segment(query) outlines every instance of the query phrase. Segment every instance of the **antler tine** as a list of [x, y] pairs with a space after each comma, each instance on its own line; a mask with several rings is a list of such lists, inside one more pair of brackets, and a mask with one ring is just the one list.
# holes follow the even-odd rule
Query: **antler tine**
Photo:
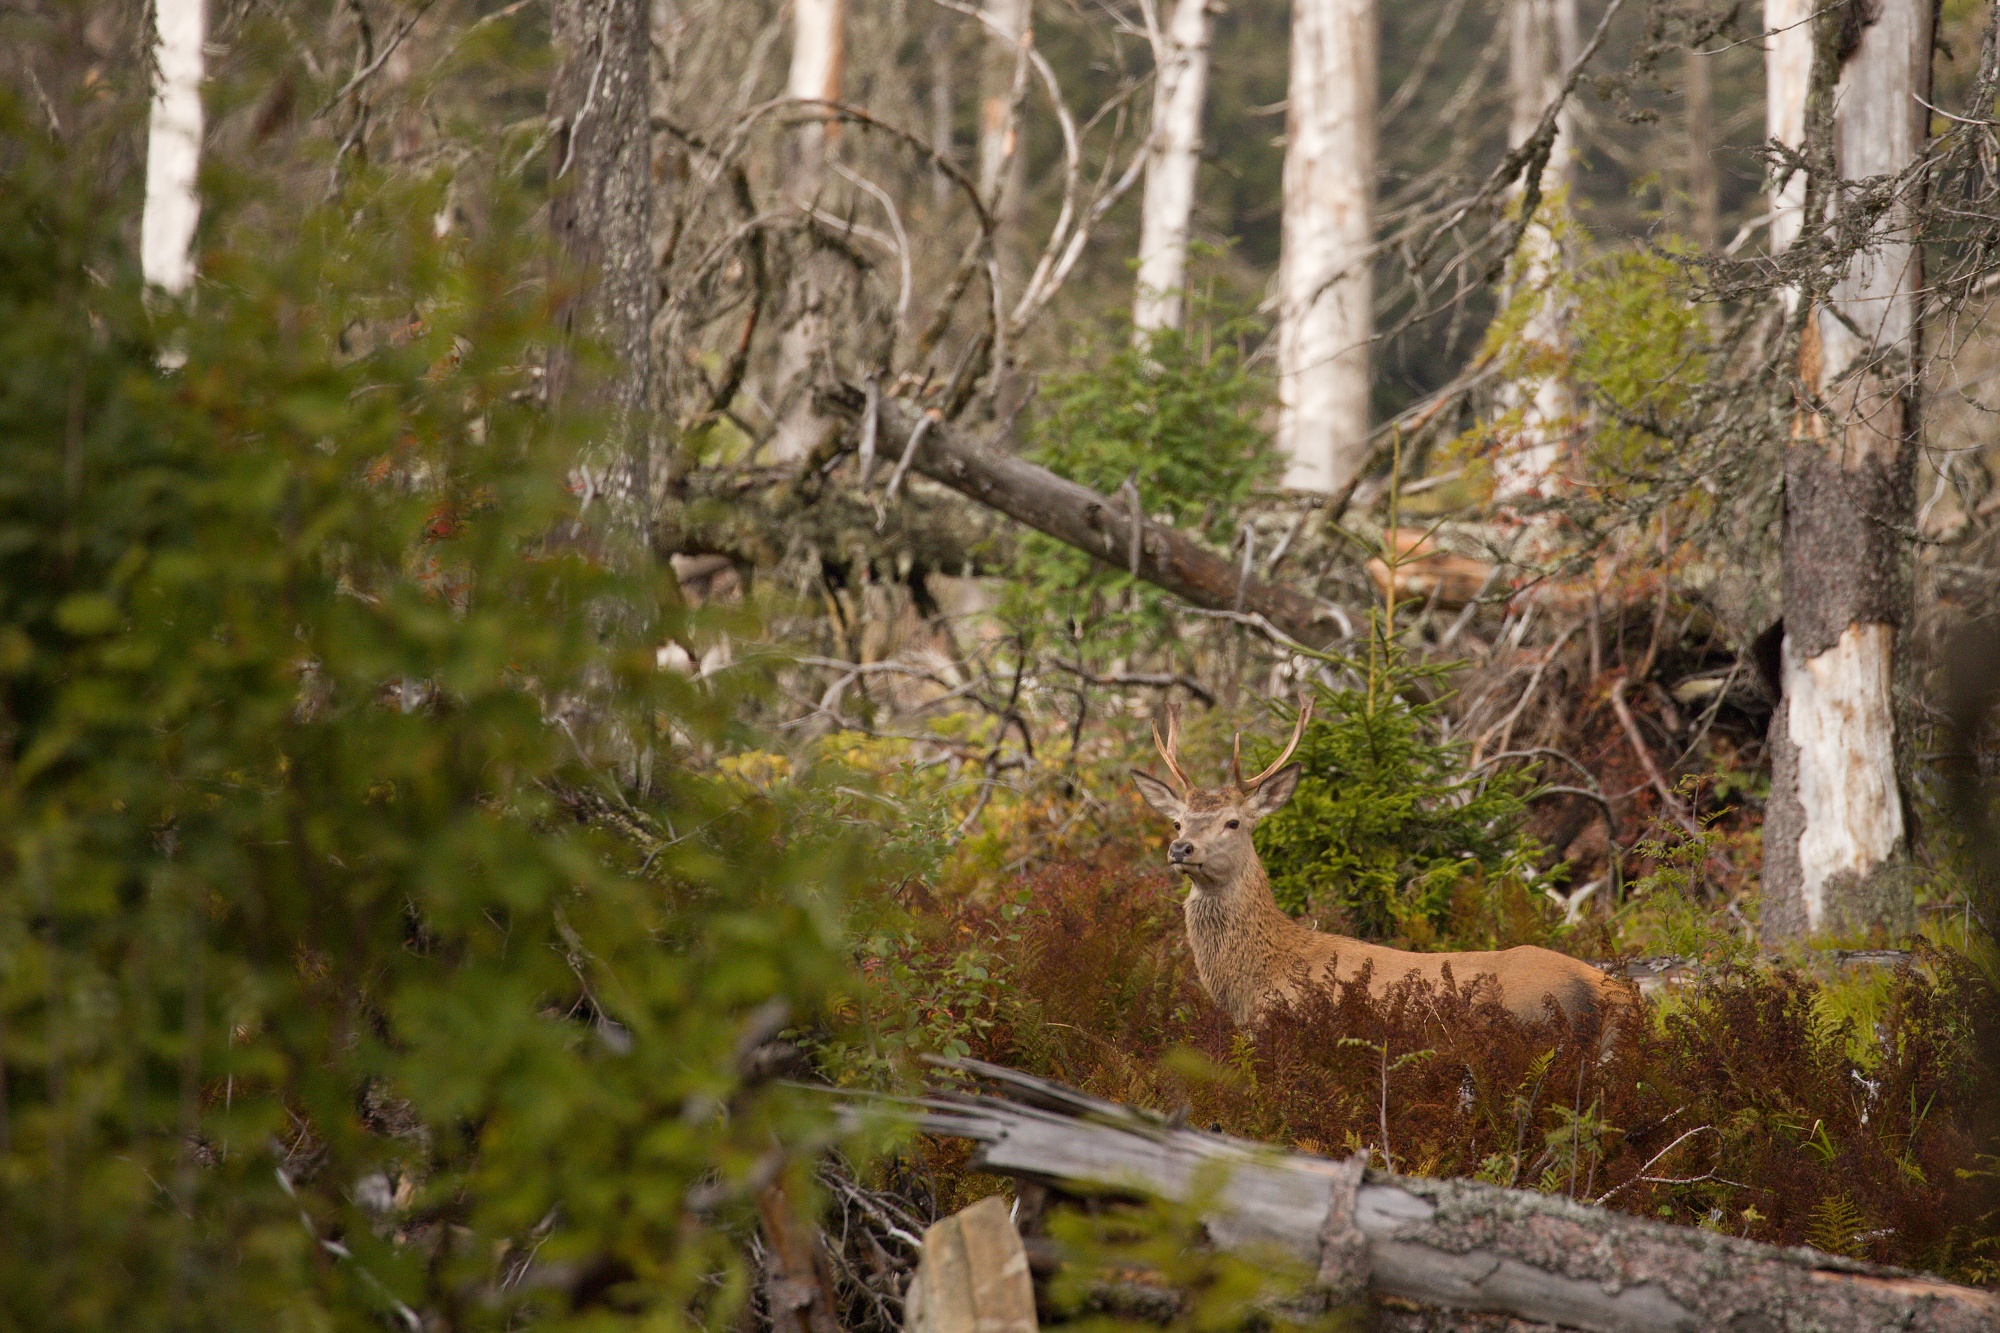
[[1244, 781], [1241, 768], [1241, 737], [1240, 732], [1235, 734], [1233, 741], [1231, 768], [1232, 781], [1240, 788], [1244, 788]]
[[1178, 706], [1171, 703], [1167, 706], [1167, 732], [1163, 741], [1157, 721], [1153, 725], [1153, 734], [1157, 748], [1171, 775], [1180, 787], [1184, 795], [1192, 789], [1193, 784], [1179, 765], [1177, 758], [1178, 736]]
[[1282, 753], [1263, 771], [1246, 781], [1238, 775], [1237, 784], [1242, 791], [1249, 792], [1254, 791], [1286, 764], [1297, 747], [1313, 712], [1314, 700], [1311, 695], [1304, 695], [1302, 700], [1294, 730]]

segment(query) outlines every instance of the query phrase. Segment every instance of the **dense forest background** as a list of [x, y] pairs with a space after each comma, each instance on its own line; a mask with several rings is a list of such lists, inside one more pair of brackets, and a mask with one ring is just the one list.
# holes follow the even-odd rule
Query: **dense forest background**
[[[1995, 969], [2000, 411], [2000, 28], [1971, 0], [1801, 10], [1661, 0], [1428, 0], [1365, 11], [1379, 69], [1303, 79], [1294, 30], [1328, 1], [985, 0], [253, 0], [30, 4], [0, 11], [0, 1306], [10, 1327], [899, 1329], [925, 1226], [1012, 1183], [974, 1170], [965, 1145], [834, 1112], [840, 1096], [959, 1085], [935, 1060], [990, 1059], [1214, 1130], [1420, 1176], [1460, 1177], [1988, 1287], [2000, 1282], [2000, 972]], [[1431, 953], [1540, 944], [1641, 982], [1646, 1018], [1610, 1047], [1589, 1022], [1519, 1019], [1461, 986], [1340, 987], [1242, 1030], [1194, 975], [1163, 823], [1132, 788], [1170, 714], [1196, 780], [1271, 761], [1307, 699], [1298, 796], [1256, 830], [1277, 905], [1317, 929]], [[1027, 1210], [1085, 1284], [1044, 1291], [1044, 1319], [1214, 1329], [1312, 1321], [1166, 1218], [1097, 1207], [1062, 1223]], [[1162, 79], [1181, 12], [1208, 25], [1183, 278], [1167, 316], [1134, 277], [1168, 169]], [[1374, 84], [1339, 153], [1369, 241], [1296, 285], [1318, 197], [1295, 188], [1312, 99]], [[1346, 366], [1333, 485], [1297, 484], [1314, 420], [1294, 385]], [[1884, 113], [1858, 71], [1905, 20], [1919, 35]], [[1794, 140], [1776, 131], [1779, 33], [1806, 35]], [[1301, 355], [1301, 327], [1328, 292], [1360, 334]], [[1907, 152], [1875, 170], [1870, 127], [1903, 115]]]

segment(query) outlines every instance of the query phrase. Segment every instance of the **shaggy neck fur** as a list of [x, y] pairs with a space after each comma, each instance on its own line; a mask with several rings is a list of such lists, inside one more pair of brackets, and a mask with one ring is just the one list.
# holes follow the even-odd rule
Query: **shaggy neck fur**
[[1280, 989], [1288, 978], [1279, 975], [1312, 958], [1331, 937], [1320, 935], [1290, 918], [1277, 906], [1263, 867], [1254, 862], [1230, 882], [1210, 885], [1191, 875], [1183, 912], [1198, 976], [1210, 994], [1238, 1025], [1252, 1023], [1273, 989]]

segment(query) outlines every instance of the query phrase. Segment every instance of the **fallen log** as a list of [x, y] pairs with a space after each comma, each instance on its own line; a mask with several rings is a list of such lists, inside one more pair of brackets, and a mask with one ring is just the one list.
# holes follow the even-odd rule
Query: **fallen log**
[[[1320, 648], [1352, 634], [1346, 613], [1293, 588], [1259, 579], [1182, 532], [1147, 518], [1138, 508], [1136, 495], [1109, 498], [1026, 460], [976, 440], [969, 433], [897, 401], [884, 398], [878, 406], [879, 447], [884, 457], [908, 458], [908, 468], [1116, 568], [1124, 569], [1197, 607], [1258, 619], [1307, 647]], [[860, 393], [827, 395], [826, 404], [859, 415], [863, 409]]]
[[915, 1101], [849, 1099], [849, 1112], [898, 1104], [928, 1133], [974, 1140], [976, 1166], [1070, 1193], [1147, 1195], [1186, 1203], [1219, 1166], [1227, 1171], [1203, 1218], [1212, 1241], [1226, 1248], [1273, 1246], [1316, 1268], [1324, 1285], [1449, 1310], [1493, 1312], [1547, 1327], [1622, 1333], [1683, 1333], [1720, 1328], [1745, 1333], [1856, 1333], [1913, 1328], [1959, 1333], [2000, 1329], [2000, 1296], [1916, 1274], [1858, 1263], [1807, 1249], [1781, 1249], [1691, 1228], [1669, 1226], [1551, 1196], [1463, 1181], [1419, 1180], [1198, 1131], [1005, 1068], [968, 1060], [948, 1065], [1005, 1092], [1004, 1096], [944, 1091]]

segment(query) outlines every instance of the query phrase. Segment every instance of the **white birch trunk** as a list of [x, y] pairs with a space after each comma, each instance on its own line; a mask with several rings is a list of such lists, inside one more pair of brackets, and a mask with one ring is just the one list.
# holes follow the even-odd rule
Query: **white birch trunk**
[[[1509, 297], [1537, 303], [1519, 334], [1525, 361], [1550, 367], [1510, 379], [1499, 389], [1500, 406], [1516, 423], [1494, 459], [1494, 494], [1499, 507], [1551, 494], [1559, 478], [1566, 443], [1574, 422], [1577, 403], [1561, 373], [1571, 304], [1555, 287], [1564, 263], [1559, 236], [1549, 223], [1562, 212], [1573, 175], [1576, 135], [1574, 119], [1566, 107], [1558, 116], [1555, 139], [1541, 177], [1542, 202], [1536, 217], [1524, 233], [1515, 258]], [[1534, 135], [1548, 106], [1561, 96], [1564, 78], [1578, 51], [1577, 0], [1511, 0], [1508, 7], [1510, 92], [1509, 145], [1516, 148]], [[1517, 205], [1523, 201], [1520, 186], [1515, 187]]]
[[[1905, 829], [1896, 773], [1892, 684], [1897, 626], [1909, 598], [1905, 545], [1896, 532], [1912, 522], [1911, 465], [1915, 435], [1914, 379], [1921, 255], [1911, 236], [1916, 201], [1906, 195], [1876, 223], [1872, 246], [1847, 264], [1825, 305], [1808, 316], [1799, 369], [1828, 411], [1801, 411], [1787, 451], [1784, 580], [1783, 705], [1773, 727], [1784, 731], [1774, 769], [1774, 830], [1767, 827], [1767, 916], [1783, 934], [1909, 929], [1913, 913], [1908, 888], [1883, 870], [1903, 851]], [[1834, 164], [1843, 180], [1896, 176], [1918, 159], [1928, 130], [1933, 10], [1929, 0], [1885, 0], [1838, 71], [1832, 122]]]
[[[927, 44], [931, 62], [931, 84], [929, 92], [929, 106], [931, 117], [931, 146], [940, 162], [955, 161], [954, 130], [954, 68], [952, 44], [953, 31], [947, 10], [932, 14]], [[934, 207], [941, 215], [951, 201], [952, 180], [939, 164], [932, 169]]]
[[[795, 0], [794, 46], [789, 70], [787, 92], [793, 98], [824, 101], [839, 101], [843, 84], [846, 0]], [[795, 198], [809, 203], [818, 193], [823, 180], [827, 144], [831, 127], [827, 123], [809, 120], [798, 126], [793, 135], [794, 170], [787, 187]]]
[[[773, 460], [787, 463], [804, 457], [815, 443], [822, 424], [812, 405], [814, 358], [821, 353], [827, 334], [823, 287], [814, 256], [808, 255], [800, 267], [798, 303], [780, 338], [777, 366], [777, 426], [769, 446]], [[841, 100], [845, 49], [846, 0], [794, 0], [794, 41], [787, 86], [789, 97], [814, 101]], [[825, 166], [834, 128], [830, 123], [808, 119], [794, 129], [788, 148], [786, 189], [800, 207], [818, 206], [825, 181]]]
[[981, 28], [989, 49], [981, 101], [978, 188], [997, 216], [1007, 216], [1018, 199], [1022, 173], [1022, 160], [1018, 149], [1015, 104], [1016, 75], [1022, 43], [1031, 40], [1032, 0], [983, 0]]
[[1337, 493], [1356, 477], [1369, 455], [1373, 283], [1370, 257], [1375, 189], [1378, 32], [1373, 0], [1294, 0], [1279, 278], [1279, 447], [1288, 461], [1284, 484], [1294, 490]]
[[199, 89], [204, 75], [205, 0], [156, 0], [156, 79], [150, 117], [145, 195], [141, 233], [142, 271], [146, 282], [178, 297], [193, 281], [192, 243], [200, 208], [196, 186], [204, 119]]
[[1208, 77], [1212, 20], [1207, 0], [1177, 0], [1170, 24], [1156, 47], [1156, 78], [1151, 139], [1143, 199], [1133, 324], [1140, 339], [1154, 330], [1181, 328], [1189, 242], [1202, 143], [1202, 117]]
[[1026, 275], [1019, 235], [1019, 215], [1026, 189], [1026, 162], [1020, 141], [1017, 109], [1030, 74], [1026, 54], [1033, 41], [1033, 0], [982, 0], [980, 29], [984, 53], [979, 93], [978, 186], [994, 224], [996, 258], [1002, 291], [1019, 291]]
[[[1813, 0], [1764, 0], [1767, 137], [1795, 150], [1803, 145], [1813, 57]], [[1774, 255], [1789, 247], [1800, 232], [1806, 185], [1805, 173], [1800, 171], [1773, 181], [1769, 199], [1771, 215], [1769, 249]], [[1788, 309], [1796, 303], [1796, 293], [1785, 292]]]

